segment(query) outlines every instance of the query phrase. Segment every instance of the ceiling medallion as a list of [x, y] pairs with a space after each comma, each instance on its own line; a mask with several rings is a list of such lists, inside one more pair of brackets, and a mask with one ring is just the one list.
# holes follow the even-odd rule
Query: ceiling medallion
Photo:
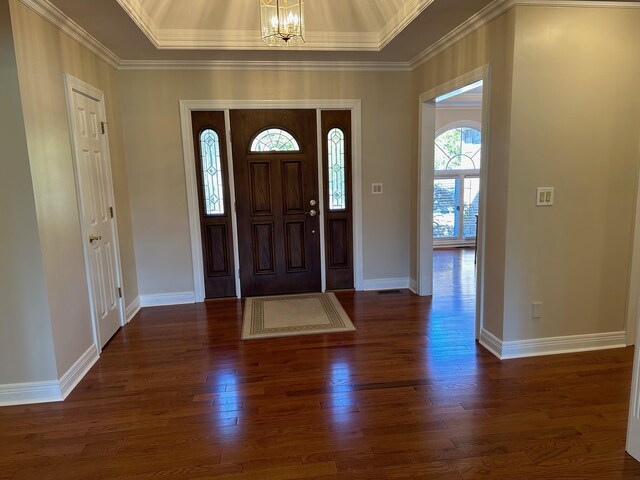
[[287, 46], [300, 45], [304, 43], [304, 36], [305, 32], [303, 0], [260, 0], [261, 18], [261, 32], [262, 38], [267, 45], [272, 46]]

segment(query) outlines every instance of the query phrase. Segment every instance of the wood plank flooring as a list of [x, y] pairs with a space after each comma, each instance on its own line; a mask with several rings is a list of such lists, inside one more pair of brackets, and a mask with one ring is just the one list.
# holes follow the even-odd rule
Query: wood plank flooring
[[392, 294], [340, 292], [338, 296], [358, 332], [240, 342], [242, 303], [229, 300], [194, 305], [145, 309], [112, 340], [95, 366], [64, 403], [0, 408], [0, 479], [316, 479], [572, 479], [640, 479], [640, 464], [624, 453], [633, 348], [505, 361], [500, 362], [473, 341], [473, 251], [435, 252], [435, 281], [437, 288], [433, 300], [416, 297], [408, 291]]

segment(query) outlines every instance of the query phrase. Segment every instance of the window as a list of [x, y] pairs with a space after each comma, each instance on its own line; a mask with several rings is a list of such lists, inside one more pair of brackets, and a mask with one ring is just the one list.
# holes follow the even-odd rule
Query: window
[[480, 168], [481, 136], [481, 132], [473, 128], [462, 127], [448, 130], [437, 137], [435, 143], [435, 160], [434, 162], [435, 170], [477, 170]]
[[211, 129], [204, 129], [200, 135], [200, 139], [202, 163], [203, 189], [206, 215], [224, 215], [224, 199], [220, 152], [219, 137], [217, 133]]
[[250, 152], [300, 151], [298, 143], [290, 133], [282, 129], [274, 128], [270, 128], [259, 133], [254, 139], [251, 145]]
[[478, 213], [479, 192], [480, 188], [479, 173], [481, 158], [481, 132], [475, 128], [467, 127], [458, 127], [447, 130], [436, 138], [435, 145], [434, 170], [435, 170], [434, 189], [433, 232], [434, 239], [450, 243], [470, 241], [476, 237], [476, 220]]
[[346, 210], [346, 190], [345, 167], [345, 134], [340, 128], [333, 128], [327, 133], [328, 155], [328, 172], [329, 194], [329, 210]]

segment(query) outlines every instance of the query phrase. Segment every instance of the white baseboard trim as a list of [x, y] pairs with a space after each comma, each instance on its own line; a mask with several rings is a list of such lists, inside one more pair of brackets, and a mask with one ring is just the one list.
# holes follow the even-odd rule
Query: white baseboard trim
[[141, 308], [141, 301], [139, 296], [138, 296], [126, 307], [125, 312], [126, 323], [129, 323], [138, 312]]
[[417, 283], [416, 279], [412, 278], [410, 278], [409, 281], [409, 288], [414, 294], [418, 295], [417, 290]]
[[624, 331], [592, 334], [585, 334], [566, 336], [503, 342], [488, 331], [482, 329], [479, 342], [492, 353], [502, 360], [535, 356], [581, 352], [605, 349], [622, 348], [627, 346], [625, 340], [626, 335]]
[[77, 385], [96, 362], [99, 358], [99, 355], [95, 345], [91, 345], [85, 352], [60, 379], [59, 383], [62, 399], [66, 398]]
[[502, 357], [504, 359], [553, 354], [567, 353], [626, 347], [625, 336], [625, 332], [622, 331], [618, 332], [609, 332], [594, 334], [587, 334], [516, 341], [503, 342]]
[[363, 290], [366, 291], [382, 290], [395, 289], [406, 289], [410, 287], [410, 281], [408, 277], [401, 277], [399, 278], [366, 279], [363, 282]]
[[178, 293], [155, 294], [149, 295], [142, 295], [139, 297], [141, 307], [163, 306], [195, 303], [195, 292], [180, 292]]
[[58, 402], [64, 400], [86, 374], [99, 358], [95, 345], [92, 345], [71, 367], [58, 381], [45, 381], [0, 385], [0, 406], [21, 405], [40, 403]]
[[41, 381], [39, 382], [31, 382], [25, 383], [0, 385], [0, 406], [22, 405], [29, 404], [55, 402], [63, 400], [59, 383], [58, 381]]
[[491, 333], [483, 328], [480, 333], [479, 343], [495, 356], [500, 359], [502, 354], [503, 342]]

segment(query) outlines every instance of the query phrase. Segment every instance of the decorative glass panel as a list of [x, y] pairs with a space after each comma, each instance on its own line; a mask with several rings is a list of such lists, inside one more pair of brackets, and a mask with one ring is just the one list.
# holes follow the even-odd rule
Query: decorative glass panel
[[287, 151], [300, 151], [300, 147], [294, 137], [288, 132], [282, 129], [272, 128], [263, 131], [255, 137], [252, 143], [250, 151], [253, 152], [264, 152]]
[[451, 129], [438, 136], [435, 142], [435, 157], [434, 162], [435, 170], [477, 170], [480, 168], [481, 156], [481, 132], [472, 128], [463, 127]]
[[327, 135], [328, 143], [328, 172], [329, 194], [329, 210], [346, 210], [346, 193], [345, 162], [345, 136], [343, 131], [338, 128], [332, 128]]
[[207, 129], [201, 132], [200, 137], [202, 164], [203, 186], [205, 209], [206, 215], [224, 215], [224, 210], [223, 183], [220, 154], [219, 137], [217, 133], [211, 129]]

